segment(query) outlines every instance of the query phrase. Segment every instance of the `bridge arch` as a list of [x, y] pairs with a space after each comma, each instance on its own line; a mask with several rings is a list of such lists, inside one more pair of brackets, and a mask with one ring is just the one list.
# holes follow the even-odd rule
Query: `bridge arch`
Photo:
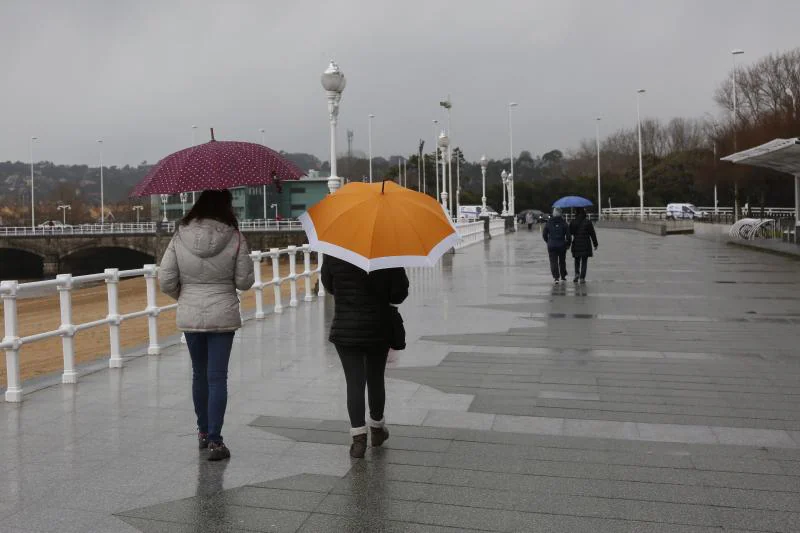
[[117, 268], [121, 270], [139, 269], [145, 264], [155, 263], [153, 252], [134, 245], [120, 244], [95, 244], [78, 247], [62, 255], [59, 262], [59, 272], [64, 273], [70, 273], [74, 275], [82, 275], [102, 272], [105, 268]]
[[44, 267], [45, 255], [39, 252], [24, 246], [0, 246], [0, 279], [35, 280], [41, 279], [44, 275]]

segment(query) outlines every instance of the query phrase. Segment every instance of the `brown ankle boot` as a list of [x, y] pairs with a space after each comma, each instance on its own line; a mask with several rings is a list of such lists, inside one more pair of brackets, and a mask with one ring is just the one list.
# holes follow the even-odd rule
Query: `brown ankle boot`
[[371, 438], [371, 442], [373, 447], [379, 447], [389, 438], [389, 434], [388, 430], [384, 427], [370, 427]]
[[360, 434], [352, 437], [352, 443], [350, 449], [350, 456], [353, 458], [364, 458], [367, 446], [367, 434]]

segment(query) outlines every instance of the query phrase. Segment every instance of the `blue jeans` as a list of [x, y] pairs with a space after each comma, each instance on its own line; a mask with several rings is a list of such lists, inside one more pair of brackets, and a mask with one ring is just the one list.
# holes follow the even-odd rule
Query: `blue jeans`
[[198, 429], [202, 433], [207, 433], [211, 442], [219, 443], [223, 441], [221, 433], [227, 402], [227, 374], [232, 345], [235, 332], [216, 333], [208, 332], [186, 332], [185, 336], [191, 357], [193, 373], [192, 391]]

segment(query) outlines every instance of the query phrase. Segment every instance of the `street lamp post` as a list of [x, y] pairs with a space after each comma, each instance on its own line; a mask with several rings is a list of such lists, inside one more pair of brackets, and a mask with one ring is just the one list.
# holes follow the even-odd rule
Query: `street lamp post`
[[460, 183], [460, 168], [461, 150], [459, 147], [456, 157], [456, 218], [460, 218], [461, 214], [460, 207], [460, 196], [461, 192]]
[[32, 136], [30, 139], [30, 161], [31, 195], [31, 226], [35, 231], [35, 198], [34, 175], [34, 167], [33, 150], [33, 146], [34, 142], [38, 141], [38, 137]]
[[598, 193], [597, 197], [598, 213], [598, 220], [602, 219], [602, 205], [601, 182], [600, 152], [600, 145], [599, 124], [601, 120], [601, 117], [596, 117], [596, 140], [597, 162], [597, 185]]
[[647, 91], [644, 89], [639, 89], [637, 92], [637, 118], [638, 140], [639, 177], [640, 216], [640, 220], [644, 220], [644, 200], [643, 177], [642, 152], [641, 120], [640, 115], [640, 96]]
[[[267, 219], [267, 187], [265, 183], [262, 187], [263, 212], [264, 221]], [[259, 131], [261, 134], [261, 143], [263, 147], [265, 144], [265, 129], [260, 127]]]
[[508, 211], [508, 215], [515, 218], [515, 197], [514, 180], [514, 176], [511, 172], [508, 175], [508, 204], [509, 206]]
[[509, 102], [508, 107], [509, 142], [510, 154], [510, 177], [509, 177], [511, 188], [509, 192], [509, 214], [513, 216], [515, 212], [514, 197], [514, 180], [515, 175], [514, 168], [513, 133], [512, 114], [512, 109], [518, 106], [518, 103], [514, 102]]
[[508, 172], [504, 169], [501, 173], [502, 188], [503, 196], [503, 207], [502, 211], [501, 216], [505, 217], [508, 216], [507, 201], [507, 192], [508, 176]]
[[328, 107], [330, 127], [330, 163], [331, 173], [328, 183], [329, 190], [331, 194], [335, 193], [341, 185], [341, 180], [337, 175], [336, 140], [336, 128], [338, 120], [339, 107], [343, 91], [346, 85], [346, 78], [332, 59], [329, 66], [324, 72], [321, 77], [321, 82], [323, 87], [327, 94]]
[[99, 154], [100, 176], [101, 217], [101, 224], [105, 223], [104, 196], [104, 187], [103, 164], [103, 140], [98, 138], [97, 142], [99, 146]]
[[[740, 49], [735, 49], [731, 51], [733, 63], [732, 84], [733, 115], [732, 119], [733, 127], [733, 139], [734, 153], [738, 151], [737, 134], [738, 117], [737, 108], [737, 73], [736, 56], [744, 54], [744, 51]], [[739, 206], [738, 183], [738, 178], [734, 175], [734, 221], [739, 220]]]
[[67, 210], [71, 210], [71, 205], [61, 204], [57, 206], [58, 210], [62, 211], [62, 222], [66, 227], [66, 212]]
[[143, 205], [136, 205], [132, 208], [136, 214], [136, 224], [138, 225], [140, 222], [140, 213], [143, 209]]
[[442, 152], [442, 156], [441, 160], [442, 164], [442, 177], [441, 200], [443, 209], [450, 215], [448, 208], [447, 176], [447, 151], [449, 144], [449, 138], [443, 129], [438, 138], [438, 145]]
[[180, 199], [182, 206], [182, 215], [186, 216], [186, 205], [188, 198], [188, 194], [184, 192], [180, 193]]
[[[191, 126], [192, 130], [192, 147], [196, 146], [195, 145], [195, 134], [197, 127], [197, 125], [193, 125]], [[192, 200], [193, 206], [195, 202], [196, 204], [196, 192], [192, 190]]]
[[275, 210], [275, 220], [278, 221], [279, 217], [278, 208], [278, 204], [276, 203], [274, 203], [269, 206]]
[[482, 175], [482, 205], [481, 214], [485, 217], [487, 210], [486, 185], [486, 172], [488, 165], [488, 160], [485, 155], [482, 155], [480, 159], [480, 163]]
[[375, 114], [368, 114], [368, 139], [369, 147], [368, 145], [369, 157], [369, 180], [371, 184], [373, 181], [373, 165], [372, 142], [372, 122], [375, 117]]
[[434, 129], [434, 155], [435, 159], [434, 163], [436, 179], [436, 198], [438, 199], [440, 195], [439, 170], [438, 172], [439, 159], [438, 158], [439, 150], [437, 142], [438, 138], [438, 125], [439, 121], [435, 119], [432, 121]]
[[167, 205], [169, 197], [170, 196], [166, 194], [162, 194], [161, 193], [160, 198], [162, 204], [163, 212], [163, 218], [162, 222], [167, 223], [168, 223], [167, 210]]

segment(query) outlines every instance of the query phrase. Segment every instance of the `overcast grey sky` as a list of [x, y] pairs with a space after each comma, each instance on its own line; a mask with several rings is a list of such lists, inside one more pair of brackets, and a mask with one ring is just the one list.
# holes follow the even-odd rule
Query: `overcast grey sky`
[[191, 124], [198, 124], [198, 141], [208, 140], [208, 126], [214, 126], [218, 139], [259, 140], [258, 128], [266, 128], [266, 144], [275, 149], [309, 152], [327, 160], [328, 138], [326, 99], [318, 78], [333, 56], [348, 79], [340, 114], [339, 151], [346, 149], [345, 129], [355, 130], [354, 148], [367, 151], [367, 115], [374, 112], [373, 149], [375, 156], [414, 152], [420, 137], [433, 144], [432, 118], [445, 118], [437, 102], [449, 93], [453, 101], [453, 142], [462, 146], [468, 159], [508, 156], [506, 102], [519, 102], [514, 119], [514, 152], [575, 148], [582, 137], [594, 137], [593, 116], [602, 115], [605, 132], [635, 123], [635, 90], [646, 87], [642, 115], [666, 118], [716, 112], [712, 99], [714, 89], [731, 69], [730, 49], [744, 48], [743, 62], [800, 45], [797, 28], [800, 6], [798, 0], [512, 0], [435, 0], [242, 1], [170, 0], [0, 0], [0, 160], [28, 160], [28, 138], [39, 135], [35, 158], [64, 163], [97, 163], [97, 138], [104, 138], [104, 161], [107, 165], [154, 161], [191, 143]]

